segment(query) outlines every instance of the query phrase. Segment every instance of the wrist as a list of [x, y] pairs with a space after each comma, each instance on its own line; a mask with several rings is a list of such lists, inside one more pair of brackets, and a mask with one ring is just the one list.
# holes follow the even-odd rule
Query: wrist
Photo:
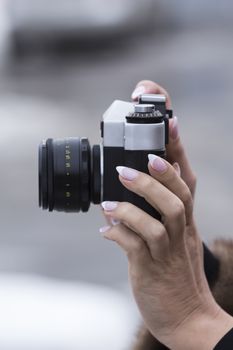
[[168, 347], [174, 350], [194, 350], [198, 349], [207, 350], [213, 350], [219, 341], [224, 337], [227, 332], [233, 328], [233, 318], [222, 309], [216, 304], [211, 310], [204, 312], [198, 313], [192, 316], [185, 321], [180, 327], [176, 329], [172, 336], [170, 337], [169, 344], [166, 344]]

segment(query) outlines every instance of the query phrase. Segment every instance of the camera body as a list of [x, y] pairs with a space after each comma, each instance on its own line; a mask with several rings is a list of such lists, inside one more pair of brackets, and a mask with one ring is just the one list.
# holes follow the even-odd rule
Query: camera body
[[145, 200], [132, 192], [127, 190], [119, 181], [116, 166], [121, 165], [139, 170], [148, 174], [148, 153], [155, 154], [164, 158], [166, 157], [166, 145], [168, 142], [168, 122], [165, 103], [167, 102], [164, 95], [141, 95], [138, 105], [120, 101], [115, 101], [104, 114], [102, 123], [103, 151], [103, 200], [127, 201], [132, 203], [144, 210], [154, 215], [154, 209], [150, 207]]
[[43, 209], [71, 212], [88, 211], [90, 203], [98, 204], [104, 201], [125, 201], [130, 202], [157, 218], [159, 217], [158, 213], [141, 197], [126, 189], [119, 180], [116, 166], [124, 166], [136, 169], [148, 174], [148, 153], [154, 154], [166, 159], [166, 145], [169, 141], [168, 119], [172, 117], [172, 110], [166, 110], [166, 99], [164, 95], [152, 95], [141, 95], [137, 104], [116, 100], [112, 104], [104, 114], [101, 123], [101, 132], [102, 142], [98, 145], [94, 145], [92, 149], [87, 138], [49, 139], [41, 143], [39, 151], [39, 202]]

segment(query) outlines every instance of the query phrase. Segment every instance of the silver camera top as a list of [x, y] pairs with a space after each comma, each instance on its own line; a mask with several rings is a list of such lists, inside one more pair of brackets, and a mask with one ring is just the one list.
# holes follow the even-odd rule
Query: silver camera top
[[155, 110], [153, 103], [164, 104], [164, 111], [165, 107], [166, 97], [162, 95], [142, 95], [140, 98], [140, 102], [144, 102], [148, 99], [148, 103], [138, 104], [116, 100], [112, 104], [104, 114], [103, 117], [103, 147], [122, 147], [126, 150], [150, 150], [154, 149], [161, 150], [165, 149], [165, 123], [163, 119], [158, 123], [142, 124], [144, 123], [127, 123], [126, 117], [135, 113], [153, 113]]

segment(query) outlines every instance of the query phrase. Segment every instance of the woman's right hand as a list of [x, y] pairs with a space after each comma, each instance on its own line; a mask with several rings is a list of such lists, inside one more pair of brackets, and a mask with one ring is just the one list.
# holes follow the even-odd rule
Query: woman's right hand
[[[185, 182], [188, 186], [193, 197], [194, 197], [196, 186], [196, 177], [192, 170], [184, 148], [181, 141], [178, 130], [177, 118], [175, 117], [169, 120], [169, 143], [167, 146], [167, 159], [171, 164], [178, 163], [180, 168], [181, 177]], [[158, 84], [149, 80], [143, 80], [138, 82], [132, 95], [132, 100], [137, 101], [140, 95], [145, 94], [162, 94], [166, 96], [166, 105], [167, 109], [171, 109], [172, 107], [171, 99], [167, 91], [162, 87]]]

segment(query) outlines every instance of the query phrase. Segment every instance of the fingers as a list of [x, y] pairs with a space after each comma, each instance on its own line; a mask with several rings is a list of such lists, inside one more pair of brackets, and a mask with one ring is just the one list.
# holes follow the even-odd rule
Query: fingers
[[[135, 193], [141, 196], [157, 210], [162, 216], [162, 223], [157, 220], [142, 210], [130, 203], [124, 202], [102, 202], [105, 216], [109, 222], [113, 221], [122, 223], [115, 229], [115, 225], [110, 231], [115, 232], [121, 227], [126, 227], [143, 241], [150, 253], [152, 260], [163, 260], [168, 253], [169, 242], [169, 238], [175, 245], [182, 240], [185, 230], [185, 226], [192, 222], [192, 196], [187, 186], [179, 175], [179, 167], [177, 163], [175, 168], [166, 161], [159, 157], [154, 155], [149, 155], [149, 162], [148, 167], [150, 174], [148, 175], [133, 169], [124, 167], [116, 167], [120, 175], [119, 179], [126, 188]], [[131, 245], [128, 241], [132, 239], [132, 234], [130, 237], [125, 235], [125, 240], [119, 242], [119, 237], [115, 235], [108, 239], [116, 240], [121, 247], [128, 253]]]
[[122, 167], [116, 167], [120, 175], [119, 179], [124, 186], [129, 190], [145, 198], [145, 200], [161, 214], [163, 223], [167, 230], [169, 236], [172, 240], [175, 236], [177, 241], [183, 234], [186, 222], [185, 217], [185, 208], [183, 202], [174, 194], [164, 186], [160, 182], [148, 175], [130, 168]]
[[171, 99], [167, 91], [158, 84], [152, 81], [148, 80], [141, 80], [136, 86], [134, 91], [131, 96], [134, 101], [138, 100], [139, 96], [143, 94], [162, 94], [166, 96], [166, 107], [167, 109], [171, 109]]
[[[184, 181], [183, 181], [179, 175], [179, 167], [176, 162], [173, 166], [165, 160], [153, 154], [148, 154], [149, 162], [148, 167], [150, 175], [157, 180], [178, 197], [183, 203], [185, 208], [186, 224], [188, 225], [192, 222], [193, 216], [193, 202], [192, 195], [188, 187]], [[178, 170], [174, 169], [177, 168]]]
[[128, 257], [129, 262], [136, 267], [141, 269], [148, 265], [144, 265], [152, 261], [148, 248], [143, 240], [137, 235], [128, 228], [122, 224], [119, 224], [108, 228], [103, 234], [105, 238], [116, 242], [122, 249], [126, 253]]
[[[193, 196], [194, 196], [195, 192], [196, 184], [196, 177], [192, 170], [185, 151], [179, 136], [177, 118], [175, 117], [169, 120], [169, 143], [167, 146], [167, 158], [170, 163], [177, 162], [180, 166], [181, 172], [181, 176], [185, 182], [188, 186]], [[169, 109], [171, 108], [171, 99], [167, 91], [162, 87], [156, 83], [149, 80], [142, 80], [137, 84], [135, 89], [132, 95], [132, 100], [137, 100], [141, 94], [164, 94], [166, 97], [166, 108]]]
[[119, 221], [137, 234], [147, 245], [149, 249], [151, 256], [154, 260], [162, 259], [167, 253], [169, 240], [168, 235], [165, 228], [163, 224], [142, 210], [130, 203], [126, 202], [112, 202], [109, 206], [109, 202], [103, 202], [102, 205], [105, 211], [105, 216], [112, 218], [112, 216], [115, 220]]

